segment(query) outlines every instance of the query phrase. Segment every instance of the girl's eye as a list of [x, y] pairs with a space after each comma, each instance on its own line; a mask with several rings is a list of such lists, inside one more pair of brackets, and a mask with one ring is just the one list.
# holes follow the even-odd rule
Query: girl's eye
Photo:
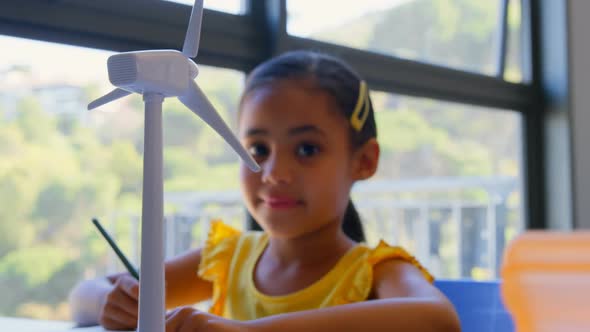
[[252, 144], [248, 149], [248, 151], [252, 156], [257, 157], [262, 157], [268, 155], [268, 148], [266, 145], [257, 143], [256, 144]]
[[297, 149], [297, 155], [300, 156], [304, 157], [308, 157], [316, 155], [319, 151], [319, 147], [313, 144], [308, 143], [304, 143], [300, 145], [299, 145]]

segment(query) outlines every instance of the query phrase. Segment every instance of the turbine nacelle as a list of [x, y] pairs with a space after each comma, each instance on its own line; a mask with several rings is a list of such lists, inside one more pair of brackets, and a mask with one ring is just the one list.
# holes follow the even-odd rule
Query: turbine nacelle
[[163, 94], [166, 97], [184, 95], [189, 87], [191, 82], [198, 74], [198, 69], [196, 64], [182, 53], [175, 50], [152, 50], [146, 51], [127, 52], [113, 55], [107, 59], [109, 79], [114, 86], [127, 91], [143, 94], [147, 92], [155, 92]]

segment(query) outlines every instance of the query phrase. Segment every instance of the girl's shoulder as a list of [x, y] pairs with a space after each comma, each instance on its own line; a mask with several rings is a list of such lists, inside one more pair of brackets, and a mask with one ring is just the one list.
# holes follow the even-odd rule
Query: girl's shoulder
[[434, 282], [434, 278], [430, 272], [411, 254], [402, 247], [400, 246], [393, 246], [381, 239], [376, 246], [372, 248], [362, 245], [365, 249], [365, 258], [367, 263], [373, 268], [380, 263], [387, 261], [400, 261], [408, 263], [416, 267], [421, 273], [426, 280], [430, 283]]
[[403, 248], [399, 246], [392, 246], [381, 240], [378, 245], [373, 248], [366, 248], [366, 265], [370, 266], [371, 274], [371, 299], [376, 299], [406, 297], [442, 296], [433, 284], [434, 278], [430, 272], [411, 254]]

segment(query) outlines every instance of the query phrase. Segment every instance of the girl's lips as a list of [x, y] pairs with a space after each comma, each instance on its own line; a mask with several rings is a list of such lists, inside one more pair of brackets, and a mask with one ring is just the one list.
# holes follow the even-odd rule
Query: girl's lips
[[270, 207], [276, 209], [285, 209], [292, 208], [298, 206], [301, 202], [295, 199], [290, 198], [276, 197], [271, 197], [263, 200], [265, 204], [266, 204]]

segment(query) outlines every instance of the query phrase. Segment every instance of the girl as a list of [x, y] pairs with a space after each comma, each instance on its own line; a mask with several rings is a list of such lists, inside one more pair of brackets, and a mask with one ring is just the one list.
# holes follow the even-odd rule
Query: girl
[[[356, 181], [367, 179], [376, 172], [379, 156], [374, 114], [367, 86], [352, 69], [336, 58], [311, 52], [298, 51], [287, 53], [262, 64], [249, 75], [240, 104], [238, 126], [239, 138], [263, 169], [255, 174], [243, 165], [240, 172], [241, 188], [251, 225], [265, 231], [239, 232], [218, 221], [213, 223], [205, 246], [168, 261], [166, 265], [166, 304], [168, 309], [166, 331], [261, 331], [460, 331], [459, 323], [452, 305], [432, 284], [433, 278], [415, 259], [400, 247], [392, 247], [383, 242], [373, 249], [359, 243], [365, 240], [358, 215], [349, 197], [351, 188]], [[72, 301], [91, 290], [97, 302], [94, 310], [86, 317], [74, 306], [74, 316], [81, 324], [98, 323], [109, 329], [134, 329], [137, 319], [138, 283], [126, 273], [107, 277], [108, 282], [92, 281], [81, 284], [72, 294]], [[207, 299], [213, 300], [210, 312], [205, 313], [188, 306]]]

